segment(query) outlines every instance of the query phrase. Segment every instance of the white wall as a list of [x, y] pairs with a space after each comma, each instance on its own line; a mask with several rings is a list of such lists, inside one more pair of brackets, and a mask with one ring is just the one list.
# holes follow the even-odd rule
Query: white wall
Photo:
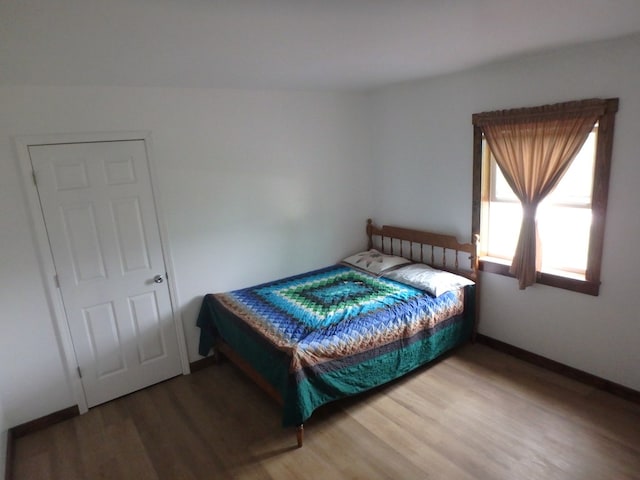
[[601, 295], [594, 297], [538, 285], [520, 292], [514, 279], [492, 274], [482, 274], [482, 304], [480, 332], [503, 341], [640, 391], [640, 296], [637, 289], [640, 284], [640, 257], [636, 243], [640, 237], [640, 166], [638, 151], [640, 124], [640, 35], [618, 40], [571, 48], [509, 61], [470, 71], [424, 81], [392, 86], [371, 92], [369, 117], [373, 119], [376, 201], [373, 215], [380, 221], [428, 226], [444, 231], [454, 231], [463, 239], [470, 239], [472, 178], [472, 114], [476, 112], [536, 105], [594, 97], [620, 97], [620, 109], [617, 115], [603, 262]]
[[360, 94], [130, 88], [28, 87], [0, 87], [0, 267], [0, 399], [6, 416], [0, 431], [75, 404], [64, 370], [54, 325], [46, 299], [13, 141], [15, 135], [126, 130], [151, 130], [162, 203], [167, 223], [178, 294], [177, 310], [182, 316], [191, 361], [198, 360], [195, 320], [203, 293], [231, 289], [333, 263], [341, 256], [366, 246], [364, 230], [370, 196], [369, 152]]

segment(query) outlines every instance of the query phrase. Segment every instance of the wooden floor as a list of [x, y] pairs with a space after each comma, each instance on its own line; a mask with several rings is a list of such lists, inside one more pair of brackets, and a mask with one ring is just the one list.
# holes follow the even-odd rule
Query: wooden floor
[[14, 472], [16, 479], [338, 479], [580, 479], [640, 479], [640, 406], [559, 376], [477, 344], [466, 346], [442, 361], [374, 392], [318, 409], [305, 426], [305, 447], [296, 450], [294, 429], [281, 430], [278, 407], [228, 362], [174, 379], [90, 410], [87, 414], [21, 438], [16, 441]]

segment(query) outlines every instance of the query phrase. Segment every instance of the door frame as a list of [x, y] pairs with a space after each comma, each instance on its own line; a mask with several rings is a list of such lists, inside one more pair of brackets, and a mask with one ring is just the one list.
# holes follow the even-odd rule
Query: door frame
[[176, 330], [179, 354], [183, 374], [190, 374], [190, 369], [183, 324], [178, 307], [178, 299], [173, 264], [169, 246], [168, 233], [161, 205], [152, 148], [151, 131], [125, 131], [121, 132], [105, 132], [14, 136], [22, 180], [35, 240], [37, 257], [40, 268], [48, 306], [54, 325], [54, 329], [69, 386], [81, 414], [88, 411], [88, 405], [79, 372], [79, 368], [75, 353], [61, 293], [55, 278], [56, 272], [45, 223], [44, 215], [42, 211], [29, 153], [29, 146], [81, 143], [109, 142], [139, 140], [144, 142], [146, 152], [153, 198], [159, 230], [161, 248], [165, 264], [173, 322]]

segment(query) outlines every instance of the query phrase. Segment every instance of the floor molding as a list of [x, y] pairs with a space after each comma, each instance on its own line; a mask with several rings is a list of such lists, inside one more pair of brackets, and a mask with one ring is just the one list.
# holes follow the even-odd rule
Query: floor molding
[[7, 433], [6, 455], [5, 460], [5, 472], [4, 476], [5, 480], [13, 480], [13, 466], [14, 446], [15, 438], [13, 434], [12, 429], [9, 429]]
[[583, 371], [509, 344], [485, 335], [477, 333], [477, 342], [530, 363], [602, 390], [635, 403], [640, 404], [640, 391], [624, 386]]
[[50, 414], [22, 424], [10, 428], [7, 433], [7, 442], [5, 464], [5, 480], [13, 480], [13, 463], [15, 440], [29, 434], [46, 428], [55, 424], [72, 418], [80, 415], [78, 405], [66, 408]]
[[13, 433], [14, 440], [39, 430], [46, 428], [55, 424], [72, 418], [80, 415], [78, 405], [66, 408], [50, 414], [22, 424], [13, 427], [9, 430]]

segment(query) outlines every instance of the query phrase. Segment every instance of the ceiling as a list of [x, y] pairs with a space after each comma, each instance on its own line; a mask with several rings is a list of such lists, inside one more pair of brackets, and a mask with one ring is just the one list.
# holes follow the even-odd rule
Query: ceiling
[[501, 59], [591, 41], [622, 36], [640, 31], [640, 0], [146, 0], [0, 0], [0, 85], [98, 85], [203, 88], [359, 89], [449, 73]]

